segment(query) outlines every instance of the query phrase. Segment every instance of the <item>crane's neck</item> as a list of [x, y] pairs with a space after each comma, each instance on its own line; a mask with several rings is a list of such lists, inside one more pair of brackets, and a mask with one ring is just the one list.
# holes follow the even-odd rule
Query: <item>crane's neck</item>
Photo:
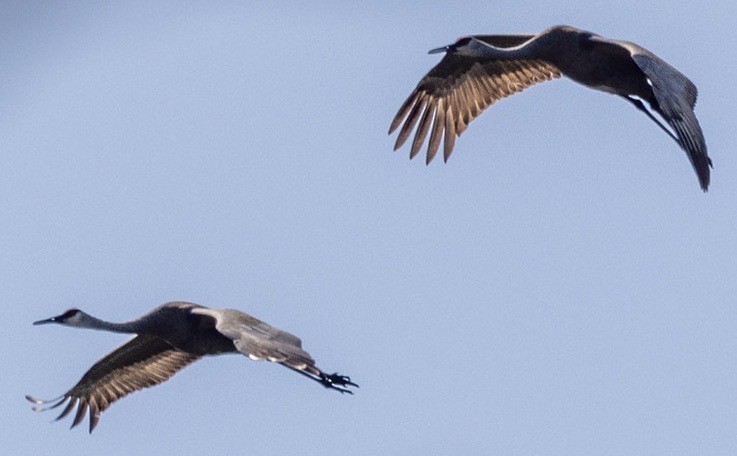
[[505, 48], [501, 49], [487, 44], [475, 38], [474, 38], [463, 48], [463, 55], [480, 58], [484, 58], [498, 60], [531, 60], [541, 58], [538, 54], [541, 47], [539, 43], [534, 39], [523, 45], [512, 48]]
[[68, 325], [77, 327], [123, 333], [137, 333], [141, 332], [142, 328], [134, 322], [115, 323], [102, 320], [87, 314], [81, 314], [76, 320], [67, 322]]
[[[587, 40], [592, 34], [563, 26], [555, 26], [537, 35], [528, 41], [515, 47], [501, 48], [487, 44], [474, 37], [467, 45], [463, 46], [461, 54], [484, 59], [508, 61], [517, 60], [544, 60], [556, 66], [575, 56], [580, 50], [581, 44]], [[563, 62], [560, 61], [563, 56]]]

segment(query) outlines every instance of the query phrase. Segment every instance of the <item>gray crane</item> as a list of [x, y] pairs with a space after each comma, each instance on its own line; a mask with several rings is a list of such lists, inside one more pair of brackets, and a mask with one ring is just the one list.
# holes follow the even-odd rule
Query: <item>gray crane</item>
[[190, 302], [171, 302], [159, 306], [136, 320], [123, 323], [112, 323], [98, 319], [78, 309], [71, 309], [58, 316], [34, 322], [34, 325], [55, 323], [67, 326], [137, 334], [132, 338], [99, 360], [88, 370], [77, 384], [60, 397], [49, 400], [41, 400], [31, 396], [25, 397], [35, 404], [34, 410], [42, 411], [57, 407], [70, 400], [56, 420], [62, 419], [71, 412], [78, 402], [77, 412], [71, 427], [79, 425], [89, 408], [89, 433], [93, 431], [99, 420], [100, 414], [114, 402], [132, 392], [164, 382], [181, 369], [203, 356], [239, 352], [254, 360], [264, 359], [278, 363], [315, 381], [330, 389], [352, 394], [345, 386], [359, 387], [347, 377], [337, 374], [326, 374], [315, 366], [313, 358], [301, 348], [301, 340], [295, 336], [269, 325], [245, 313], [230, 309], [212, 309]]
[[[401, 148], [419, 121], [410, 152], [410, 159], [417, 155], [429, 131], [426, 164], [433, 159], [438, 150], [442, 135], [444, 139], [444, 158], [446, 162], [453, 149], [456, 136], [460, 136], [471, 121], [495, 101], [518, 92], [536, 83], [558, 78], [562, 75], [588, 87], [621, 96], [655, 121], [686, 153], [698, 177], [702, 191], [708, 191], [711, 164], [702, 131], [693, 111], [697, 97], [697, 88], [687, 77], [651, 52], [631, 42], [610, 39], [569, 26], [555, 26], [535, 35], [476, 35], [459, 38], [454, 44], [431, 50], [430, 54], [444, 52], [445, 56], [420, 82], [399, 110], [389, 129], [389, 135], [404, 121], [393, 149]], [[643, 100], [670, 125], [672, 131], [665, 127], [643, 104]]]

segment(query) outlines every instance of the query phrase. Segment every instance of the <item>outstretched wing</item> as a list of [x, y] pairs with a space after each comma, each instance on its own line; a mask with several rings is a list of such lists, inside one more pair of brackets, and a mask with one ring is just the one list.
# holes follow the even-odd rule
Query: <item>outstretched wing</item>
[[640, 49], [632, 54], [632, 58], [650, 81], [658, 106], [653, 108], [660, 113], [676, 133], [680, 147], [685, 151], [699, 179], [701, 187], [706, 192], [710, 181], [710, 168], [713, 164], [708, 156], [703, 133], [693, 110], [697, 97], [697, 90], [695, 86], [689, 79], [666, 62], [644, 49]]
[[314, 361], [310, 355], [302, 349], [300, 339], [289, 333], [269, 325], [243, 312], [231, 309], [219, 309], [197, 308], [191, 310], [194, 315], [202, 315], [214, 319], [215, 327], [218, 332], [232, 341], [237, 350], [254, 360], [264, 359], [278, 363], [307, 377], [321, 384], [327, 388], [338, 390], [342, 393], [352, 393], [345, 387], [358, 385], [352, 382], [350, 377], [337, 374], [326, 374], [316, 367]]
[[[426, 162], [430, 162], [436, 154], [442, 137], [444, 137], [444, 160], [448, 159], [453, 150], [455, 137], [461, 135], [471, 121], [495, 101], [518, 92], [536, 83], [560, 77], [560, 71], [550, 63], [539, 60], [524, 60], [510, 61], [492, 60], [480, 61], [476, 58], [459, 55], [450, 52], [425, 76], [400, 108], [389, 129], [389, 135], [404, 122], [396, 141], [394, 149], [401, 147], [419, 122], [410, 152], [410, 159], [418, 153], [429, 131], [430, 134]], [[500, 35], [474, 37], [479, 40], [498, 47], [518, 46], [533, 37], [525, 35], [501, 36]]]
[[[80, 424], [89, 408], [90, 422], [89, 431], [91, 432], [98, 423], [100, 414], [114, 402], [132, 392], [164, 382], [178, 371], [199, 358], [198, 356], [176, 349], [161, 338], [147, 335], [137, 335], [101, 359], [91, 367], [77, 384], [62, 396], [60, 400], [47, 408], [37, 407], [38, 411], [59, 406], [66, 401], [70, 400], [57, 419], [65, 418], [78, 403], [77, 411], [72, 426]], [[54, 401], [42, 401], [27, 395], [29, 401], [39, 404], [47, 404]]]
[[227, 318], [217, 323], [217, 329], [224, 335], [232, 340], [237, 350], [254, 360], [265, 359], [272, 362], [280, 363], [297, 370], [306, 371], [318, 376], [320, 371], [315, 368], [315, 362], [311, 356], [301, 348], [301, 340], [288, 332], [281, 330], [239, 311], [228, 310]]

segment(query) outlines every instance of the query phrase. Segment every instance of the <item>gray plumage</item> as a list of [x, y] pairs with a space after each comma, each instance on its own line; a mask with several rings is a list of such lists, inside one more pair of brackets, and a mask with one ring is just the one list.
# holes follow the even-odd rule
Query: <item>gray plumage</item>
[[25, 397], [35, 404], [34, 410], [41, 411], [57, 407], [70, 400], [57, 419], [65, 418], [77, 405], [77, 411], [71, 427], [78, 425], [89, 409], [89, 432], [94, 429], [102, 412], [117, 400], [134, 391], [162, 383], [180, 370], [203, 356], [239, 352], [254, 360], [264, 359], [281, 364], [331, 389], [352, 394], [345, 386], [358, 386], [346, 376], [325, 373], [315, 366], [313, 358], [301, 348], [301, 340], [295, 336], [265, 323], [240, 311], [228, 309], [210, 309], [197, 304], [185, 302], [173, 302], [164, 304], [135, 320], [124, 323], [112, 323], [97, 319], [77, 309], [71, 309], [56, 317], [38, 321], [33, 325], [54, 323], [70, 326], [138, 334], [96, 362], [75, 386], [57, 399], [41, 400], [31, 396]]
[[[401, 147], [417, 124], [416, 132], [410, 151], [410, 159], [418, 153], [429, 131], [426, 163], [430, 162], [438, 151], [442, 135], [444, 139], [444, 157], [446, 161], [452, 153], [455, 137], [461, 135], [471, 120], [496, 101], [537, 83], [564, 76], [591, 88], [622, 96], [658, 124], [686, 153], [698, 177], [701, 188], [706, 191], [709, 185], [711, 164], [702, 131], [693, 111], [697, 96], [697, 88], [687, 77], [651, 52], [631, 42], [605, 38], [573, 27], [555, 26], [535, 35], [479, 35], [461, 38], [455, 43], [429, 52], [446, 52], [444, 57], [421, 81], [399, 110], [390, 127], [389, 135], [402, 125], [394, 149]], [[665, 127], [643, 104], [642, 99], [666, 121], [673, 131]]]

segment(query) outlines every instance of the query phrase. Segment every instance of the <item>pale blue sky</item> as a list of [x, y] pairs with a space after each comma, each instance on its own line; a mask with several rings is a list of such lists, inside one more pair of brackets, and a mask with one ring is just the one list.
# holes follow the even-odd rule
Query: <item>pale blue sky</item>
[[[5, 454], [234, 454], [404, 455], [427, 454], [734, 454], [737, 450], [737, 159], [734, 152], [737, 61], [733, 2], [623, 1], [473, 2], [464, 3], [370, 2], [315, 5], [311, 2], [128, 2], [4, 3], [0, 20], [0, 237], [4, 348], [0, 353], [0, 446]], [[561, 80], [541, 84], [493, 106], [466, 130], [448, 164], [407, 160], [408, 148], [395, 153], [386, 131], [399, 105], [439, 58], [426, 52], [466, 34], [532, 32], [560, 22], [643, 45], [688, 75], [701, 91], [696, 109], [714, 162], [711, 190], [704, 195], [682, 150], [641, 113], [622, 100]], [[122, 335], [30, 324], [74, 306], [111, 321], [129, 320], [166, 301], [179, 299], [243, 310], [299, 336], [324, 371], [346, 373], [362, 386], [353, 397], [332, 393], [277, 365], [231, 356], [203, 359], [159, 387], [130, 395], [107, 410], [91, 437], [84, 426], [68, 431], [71, 420], [50, 424], [56, 414], [34, 414], [22, 395], [57, 396], [73, 385], [97, 359], [127, 339]]]

